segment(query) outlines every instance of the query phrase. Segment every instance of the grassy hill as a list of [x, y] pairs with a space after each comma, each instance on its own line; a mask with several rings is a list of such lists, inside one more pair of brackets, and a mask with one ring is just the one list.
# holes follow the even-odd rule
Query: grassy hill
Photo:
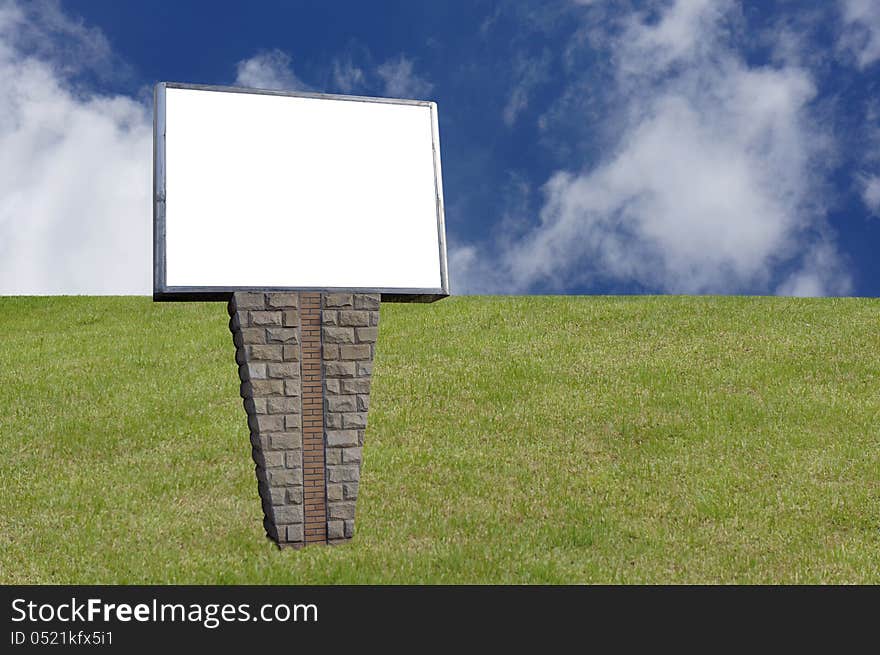
[[335, 583], [880, 582], [880, 300], [684, 297], [461, 297], [430, 305], [383, 305], [355, 539], [350, 545], [278, 551], [265, 537], [224, 304], [154, 304], [145, 298], [1, 298], [0, 312], [0, 583]]

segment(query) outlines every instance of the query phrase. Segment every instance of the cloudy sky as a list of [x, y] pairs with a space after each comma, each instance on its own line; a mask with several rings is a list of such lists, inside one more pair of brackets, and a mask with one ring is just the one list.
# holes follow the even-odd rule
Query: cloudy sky
[[151, 227], [152, 87], [158, 80], [427, 99], [439, 102], [451, 285], [454, 293], [691, 293], [880, 296], [880, 18], [879, 0], [591, 0], [392, 2], [364, 3], [73, 0], [58, 2], [0, 1], [0, 294], [151, 294]]

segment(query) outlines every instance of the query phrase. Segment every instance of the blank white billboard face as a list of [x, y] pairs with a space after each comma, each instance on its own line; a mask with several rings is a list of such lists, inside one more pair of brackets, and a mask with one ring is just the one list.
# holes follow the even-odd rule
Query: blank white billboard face
[[244, 289], [352, 290], [380, 292], [388, 299], [430, 300], [448, 295], [436, 104], [427, 102], [279, 93], [161, 84], [156, 88], [155, 157], [155, 250], [154, 295], [157, 299], [203, 298]]

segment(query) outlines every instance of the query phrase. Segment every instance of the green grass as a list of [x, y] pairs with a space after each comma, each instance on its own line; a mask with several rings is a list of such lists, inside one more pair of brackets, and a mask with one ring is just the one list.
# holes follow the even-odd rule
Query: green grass
[[880, 300], [686, 297], [461, 297], [430, 305], [383, 305], [355, 537], [351, 545], [279, 551], [265, 539], [224, 304], [154, 304], [145, 298], [1, 298], [0, 312], [0, 583], [738, 583], [880, 583]]

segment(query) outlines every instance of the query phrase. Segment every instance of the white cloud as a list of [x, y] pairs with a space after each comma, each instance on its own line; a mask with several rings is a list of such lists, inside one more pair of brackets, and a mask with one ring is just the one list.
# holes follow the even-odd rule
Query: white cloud
[[151, 290], [151, 120], [149, 108], [127, 97], [84, 93], [69, 80], [84, 69], [97, 70], [109, 67], [109, 50], [102, 34], [63, 14], [55, 3], [20, 5], [9, 1], [0, 3], [0, 149], [0, 294], [149, 294]]
[[335, 59], [333, 63], [333, 78], [335, 87], [344, 93], [350, 93], [364, 86], [366, 82], [366, 76], [364, 70], [353, 63], [350, 57], [343, 59]]
[[380, 94], [387, 97], [426, 99], [433, 89], [433, 84], [422, 76], [416, 73], [414, 61], [403, 54], [385, 61], [376, 66], [369, 51], [366, 47], [354, 45], [347, 53], [334, 59], [332, 63], [332, 84], [335, 90], [344, 93], [353, 93]]
[[716, 47], [723, 32], [723, 17], [731, 8], [731, 0], [676, 0], [655, 24], [646, 24], [638, 12], [630, 17], [626, 31], [619, 45], [620, 67], [622, 73], [641, 75], [652, 71], [656, 72], [667, 69], [673, 64], [686, 62], [697, 57], [704, 57]]
[[833, 244], [825, 240], [820, 239], [807, 250], [801, 259], [800, 267], [788, 276], [775, 290], [776, 295], [807, 297], [819, 297], [833, 295], [843, 295], [851, 291], [851, 279], [842, 260]]
[[535, 87], [543, 82], [549, 77], [550, 61], [549, 53], [545, 52], [540, 58], [534, 57], [523, 57], [518, 60], [515, 66], [515, 74], [516, 82], [510, 93], [502, 114], [503, 121], [509, 127], [514, 125], [520, 113], [527, 108], [530, 94], [534, 91]]
[[[839, 0], [838, 4], [842, 25], [838, 38], [838, 49], [846, 52], [848, 62], [854, 61], [860, 71], [865, 75], [865, 70], [880, 61], [880, 3], [876, 0]], [[880, 136], [880, 105], [875, 95], [871, 96], [865, 105], [864, 124], [859, 128], [857, 142], [854, 149], [862, 170], [856, 175], [855, 184], [859, 191], [864, 204], [873, 215], [880, 216]]]
[[841, 6], [844, 28], [841, 38], [841, 45], [854, 54], [860, 68], [865, 68], [880, 59], [880, 3], [876, 0], [841, 0]]
[[24, 4], [11, 0], [1, 0], [0, 5], [0, 20], [3, 24], [3, 43], [6, 48], [13, 48], [22, 57], [32, 57], [39, 60], [51, 62], [54, 68], [62, 74], [69, 75], [88, 70], [102, 77], [118, 76], [121, 70], [127, 73], [127, 66], [113, 56], [108, 40], [99, 29], [87, 26], [81, 19], [67, 15], [61, 10], [58, 0], [34, 0]]
[[390, 97], [420, 99], [426, 99], [434, 85], [414, 72], [414, 61], [402, 55], [397, 58], [388, 60], [379, 66], [376, 71], [384, 85], [384, 95]]
[[293, 71], [291, 57], [286, 53], [277, 49], [272, 51], [262, 52], [248, 59], [238, 62], [237, 67], [236, 85], [246, 87], [265, 89], [293, 91], [300, 91], [309, 90], [309, 86], [302, 81]]
[[865, 126], [859, 135], [864, 151], [862, 164], [863, 172], [859, 177], [858, 181], [861, 187], [861, 194], [863, 202], [873, 215], [880, 217], [880, 100], [873, 98], [868, 104], [865, 114]]
[[866, 177], [863, 182], [862, 197], [865, 204], [875, 215], [880, 216], [880, 175], [875, 175]]
[[[817, 164], [828, 141], [809, 116], [808, 105], [816, 93], [809, 73], [797, 67], [751, 68], [727, 46], [725, 12], [736, 8], [732, 3], [678, 0], [652, 25], [634, 15], [609, 55], [617, 64], [611, 123], [603, 129], [620, 133], [612, 148], [593, 168], [556, 171], [546, 182], [539, 224], [518, 239], [500, 235], [500, 245], [479, 250], [470, 245], [451, 259], [463, 269], [452, 269], [452, 280], [468, 291], [565, 289], [604, 280], [678, 293], [760, 293], [770, 291], [817, 294], [846, 292], [851, 284], [832, 243], [825, 235], [824, 217], [815, 191], [821, 180]], [[794, 268], [791, 281], [779, 280], [780, 271]]]

